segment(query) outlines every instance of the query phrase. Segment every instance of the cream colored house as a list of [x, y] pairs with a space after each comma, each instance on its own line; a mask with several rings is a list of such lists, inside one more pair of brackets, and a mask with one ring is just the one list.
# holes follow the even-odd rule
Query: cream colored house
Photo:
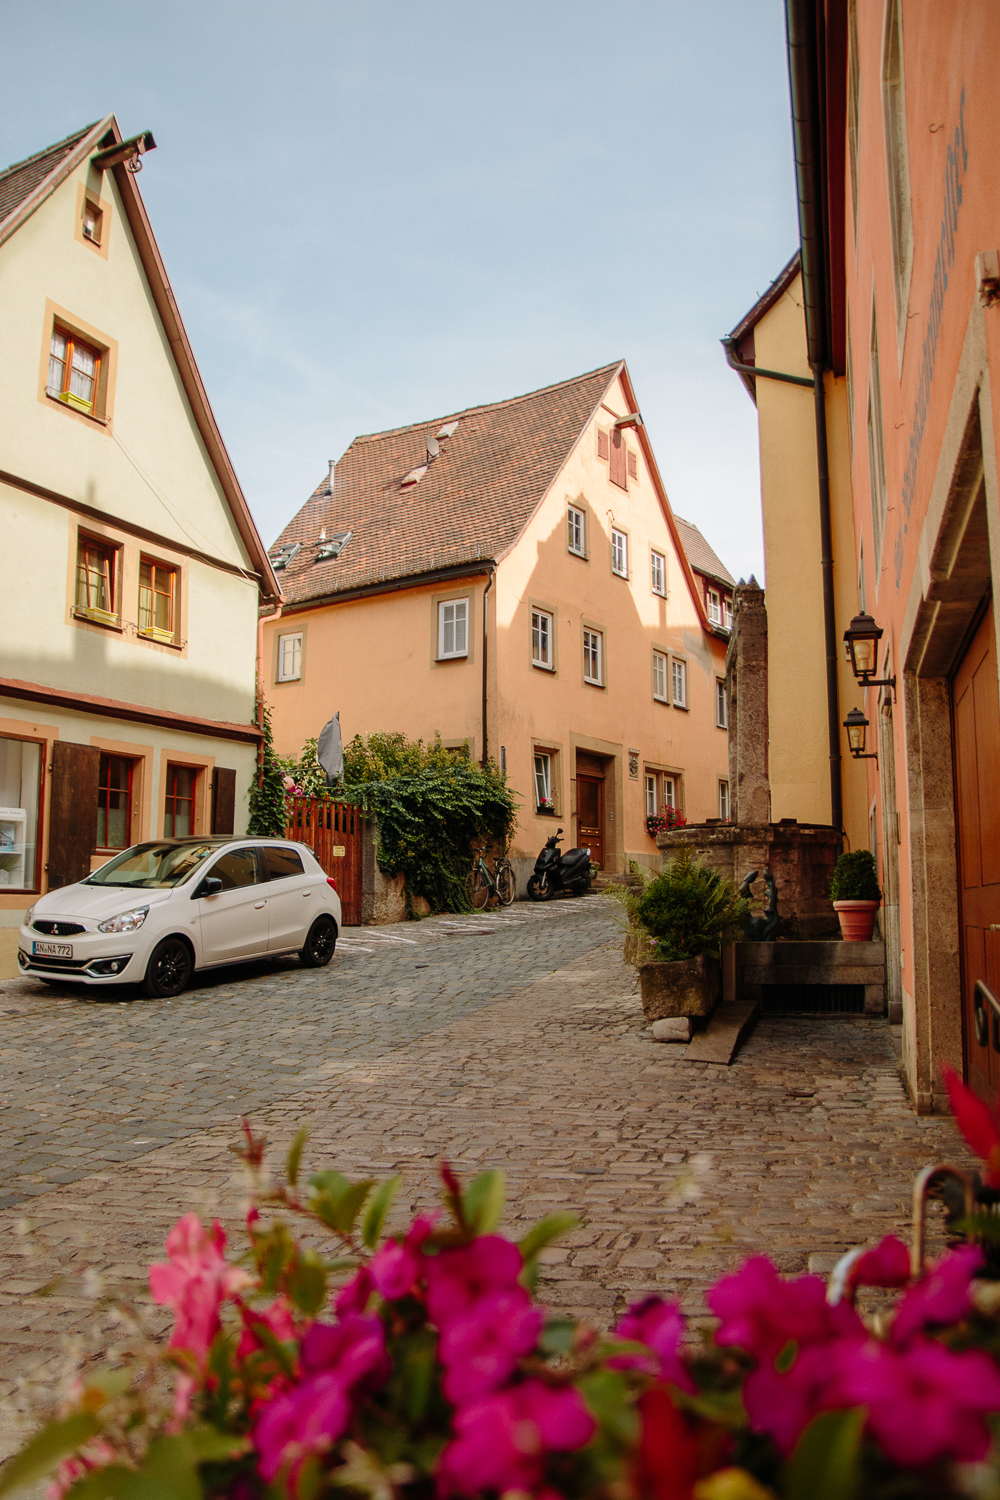
[[396, 430], [358, 437], [269, 551], [284, 593], [281, 617], [265, 623], [263, 675], [279, 753], [294, 755], [337, 709], [345, 736], [385, 729], [470, 747], [477, 760], [489, 756], [504, 768], [523, 805], [512, 852], [522, 887], [540, 846], [562, 824], [566, 844], [590, 844], [596, 863], [618, 872], [632, 859], [658, 868], [660, 858], [646, 820], [674, 809], [695, 821], [728, 816], [725, 655], [729, 631], [708, 619], [705, 593], [685, 554], [625, 365], [619, 362], [556, 386]]
[[259, 740], [255, 719], [256, 624], [259, 602], [277, 596], [277, 585], [210, 409], [140, 194], [136, 175], [152, 136], [123, 141], [113, 115], [0, 174], [0, 318], [5, 352], [0, 367], [0, 511], [4, 549], [3, 629], [0, 635], [0, 926], [15, 927], [35, 894], [79, 878], [116, 849], [153, 835], [244, 829]]

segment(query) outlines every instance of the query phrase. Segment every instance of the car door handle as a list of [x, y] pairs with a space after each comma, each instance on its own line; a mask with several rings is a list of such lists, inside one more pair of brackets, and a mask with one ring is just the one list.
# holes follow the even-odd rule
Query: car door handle
[[302, 891], [303, 898], [307, 898], [311, 896], [312, 892], [310, 891]]
[[266, 905], [266, 901], [262, 901], [254, 904], [254, 909], [258, 910], [262, 909]]

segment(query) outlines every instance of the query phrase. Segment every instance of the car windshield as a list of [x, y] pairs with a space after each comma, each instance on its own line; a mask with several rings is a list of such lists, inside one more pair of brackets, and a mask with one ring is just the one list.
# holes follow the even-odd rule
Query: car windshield
[[141, 888], [155, 888], [174, 887], [185, 881], [209, 856], [218, 851], [218, 844], [208, 843], [179, 844], [167, 842], [136, 845], [105, 864], [85, 879], [83, 883], [101, 885]]

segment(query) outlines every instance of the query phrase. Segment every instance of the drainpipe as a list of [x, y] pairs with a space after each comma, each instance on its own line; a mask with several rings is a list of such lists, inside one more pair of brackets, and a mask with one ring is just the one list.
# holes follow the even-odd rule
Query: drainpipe
[[723, 346], [728, 366], [735, 372], [813, 388], [814, 382], [812, 378], [761, 368], [755, 365], [747, 365], [738, 361], [735, 351], [735, 341], [730, 335], [719, 340]]
[[484, 590], [483, 603], [482, 675], [482, 750], [481, 765], [485, 769], [488, 759], [488, 679], [487, 675], [488, 659], [488, 597], [495, 578], [495, 566], [489, 570], [488, 579]]
[[825, 236], [816, 0], [785, 0], [787, 48], [801, 251], [801, 263], [808, 358], [813, 377], [819, 501], [830, 770], [831, 823], [839, 831], [843, 825], [836, 620], [833, 581], [833, 558], [824, 374], [830, 363], [828, 353]]
[[[279, 600], [275, 611], [268, 616], [258, 615], [256, 666], [257, 699], [256, 712], [256, 721], [258, 729], [262, 731], [264, 727], [263, 672], [263, 639], [265, 622], [276, 622], [282, 616], [283, 600]], [[261, 783], [263, 768], [263, 738], [258, 741], [257, 764], [258, 784]]]

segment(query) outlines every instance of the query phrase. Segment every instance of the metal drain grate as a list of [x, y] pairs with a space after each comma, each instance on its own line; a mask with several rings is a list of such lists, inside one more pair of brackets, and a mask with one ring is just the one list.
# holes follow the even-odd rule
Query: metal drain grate
[[861, 985], [815, 985], [771, 984], [761, 986], [762, 1010], [765, 1015], [799, 1015], [864, 1014], [865, 987]]

